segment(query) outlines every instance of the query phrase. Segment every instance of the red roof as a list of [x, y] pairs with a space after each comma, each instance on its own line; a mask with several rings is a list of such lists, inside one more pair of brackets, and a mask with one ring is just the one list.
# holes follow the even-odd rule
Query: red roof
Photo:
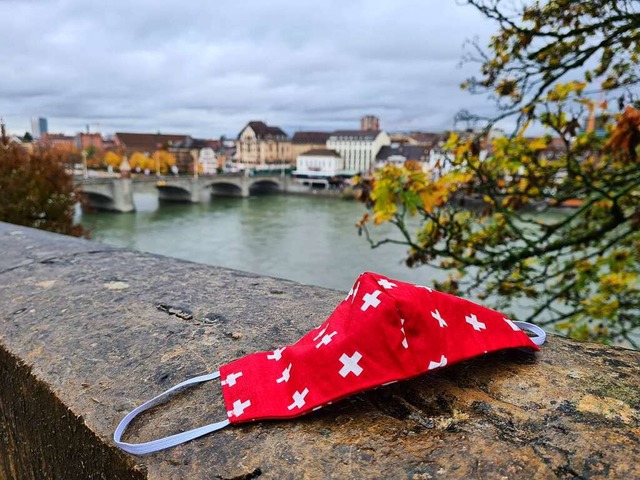
[[324, 145], [331, 134], [328, 132], [321, 132], [301, 131], [299, 132], [295, 132], [292, 139], [293, 144], [320, 144]]
[[116, 132], [114, 139], [117, 144], [126, 148], [127, 151], [152, 152], [165, 146], [171, 146], [185, 140], [190, 136], [186, 135], [170, 134], [136, 133]]

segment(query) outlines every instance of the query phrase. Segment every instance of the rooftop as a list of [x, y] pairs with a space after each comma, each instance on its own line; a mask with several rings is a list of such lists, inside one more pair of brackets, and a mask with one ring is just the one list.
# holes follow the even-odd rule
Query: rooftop
[[373, 140], [379, 135], [380, 131], [347, 130], [339, 130], [331, 133], [330, 138], [334, 140]]
[[330, 149], [312, 149], [302, 153], [302, 155], [309, 156], [325, 156], [340, 157], [340, 155], [337, 151]]
[[239, 139], [241, 133], [247, 128], [250, 127], [255, 133], [258, 138], [275, 137], [283, 137], [288, 138], [288, 136], [283, 130], [278, 127], [268, 126], [264, 122], [260, 121], [250, 121], [242, 130], [238, 136]]
[[392, 156], [397, 156], [395, 155], [404, 156], [408, 160], [420, 160], [427, 155], [428, 148], [424, 146], [412, 145], [401, 145], [397, 146], [383, 146], [378, 153], [376, 157], [377, 160], [385, 160]]
[[116, 142], [122, 145], [129, 151], [137, 151], [152, 152], [164, 146], [170, 146], [186, 140], [190, 136], [186, 135], [172, 134], [148, 133], [140, 133], [116, 132], [115, 136]]
[[292, 144], [325, 144], [327, 140], [331, 134], [330, 132], [321, 132], [303, 131], [295, 132], [292, 139]]

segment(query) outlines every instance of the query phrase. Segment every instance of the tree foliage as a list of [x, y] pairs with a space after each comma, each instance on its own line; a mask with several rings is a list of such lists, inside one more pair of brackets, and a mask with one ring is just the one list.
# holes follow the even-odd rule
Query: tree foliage
[[567, 75], [572, 80], [584, 80], [593, 88], [616, 92], [621, 102], [637, 100], [633, 87], [639, 82], [637, 66], [640, 54], [640, 4], [635, 0], [593, 0], [582, 2], [571, 0], [555, 0], [537, 1], [525, 6], [517, 6], [506, 0], [467, 0], [471, 4], [487, 17], [498, 22], [498, 32], [492, 37], [487, 51], [475, 43], [466, 58], [481, 62], [480, 75], [472, 78], [463, 85], [474, 93], [490, 93], [495, 95], [504, 111], [501, 116], [517, 113], [532, 114], [542, 98], [560, 81], [566, 82]]
[[73, 184], [72, 177], [65, 168], [68, 153], [58, 149], [34, 147], [31, 152], [20, 145], [3, 142], [0, 145], [0, 221], [2, 221], [74, 236], [86, 236], [87, 232], [79, 225], [74, 224], [75, 205], [79, 200], [79, 196]]
[[[515, 115], [518, 127], [516, 134], [491, 140], [486, 136], [452, 136], [446, 147], [450, 154], [439, 170], [431, 173], [389, 166], [378, 172], [371, 183], [366, 183], [363, 198], [372, 210], [374, 224], [389, 222], [397, 226], [402, 238], [373, 240], [367, 215], [358, 225], [374, 247], [390, 242], [408, 245], [408, 266], [427, 264], [449, 271], [448, 280], [434, 284], [444, 291], [477, 296], [513, 317], [543, 325], [554, 324], [556, 329], [577, 338], [621, 342], [639, 348], [640, 306], [640, 168], [636, 152], [640, 139], [640, 112], [631, 106], [614, 115], [602, 95], [602, 91], [628, 102], [634, 99], [638, 60], [638, 16], [634, 11], [637, 1], [579, 2], [564, 0], [547, 0], [506, 14], [501, 1], [470, 0], [483, 14], [498, 21], [499, 29], [482, 59], [481, 76], [465, 85], [473, 91], [491, 91], [503, 109], [500, 117]], [[530, 125], [544, 126], [545, 136], [526, 137]], [[597, 117], [606, 130], [603, 135], [588, 127]], [[559, 213], [557, 207], [569, 204], [578, 207]], [[412, 229], [411, 215], [419, 218], [417, 230]], [[517, 315], [513, 305], [521, 305]], [[469, 209], [469, 200], [477, 204]]]
[[165, 174], [169, 171], [172, 166], [176, 165], [176, 160], [175, 156], [166, 150], [161, 149], [153, 153], [152, 158], [153, 162], [152, 171], [157, 171], [159, 167], [159, 172]]
[[134, 152], [129, 159], [130, 168], [134, 170], [138, 169], [143, 171], [147, 169], [152, 170], [155, 166], [155, 162], [149, 157], [143, 153], [139, 152]]
[[93, 145], [91, 145], [85, 150], [84, 154], [86, 155], [87, 167], [96, 169], [104, 167], [105, 163], [105, 152], [97, 148]]
[[122, 156], [112, 151], [108, 151], [104, 154], [103, 161], [106, 165], [111, 167], [118, 170], [123, 160]]

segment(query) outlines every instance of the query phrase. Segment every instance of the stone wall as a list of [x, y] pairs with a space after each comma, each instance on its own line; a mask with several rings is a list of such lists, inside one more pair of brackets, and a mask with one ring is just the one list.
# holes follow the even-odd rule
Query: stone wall
[[[194, 375], [206, 373], [242, 355], [291, 343], [324, 320], [344, 297], [345, 293], [122, 249], [6, 224], [0, 226], [0, 478], [16, 479], [69, 478], [187, 478], [191, 479], [312, 478], [640, 478], [640, 352], [551, 337], [536, 357], [520, 351], [507, 351], [482, 357], [404, 382], [359, 394], [313, 414], [285, 422], [266, 421], [230, 427], [184, 445], [144, 457], [135, 457], [116, 449], [110, 437], [124, 413], [172, 385]], [[166, 405], [136, 419], [124, 439], [135, 443], [225, 418], [219, 386], [210, 384], [182, 393]]]

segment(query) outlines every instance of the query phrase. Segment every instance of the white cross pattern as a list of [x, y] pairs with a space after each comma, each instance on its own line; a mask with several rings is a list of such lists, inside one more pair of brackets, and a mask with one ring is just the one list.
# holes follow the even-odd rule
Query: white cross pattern
[[292, 366], [291, 362], [287, 368], [283, 369], [282, 376], [276, 380], [277, 383], [288, 382], [288, 381], [290, 377], [290, 373]]
[[221, 381], [221, 385], [225, 385], [231, 387], [235, 385], [237, 383], [236, 380], [244, 374], [242, 372], [238, 372], [236, 373], [231, 373], [224, 379], [226, 380]]
[[335, 331], [330, 334], [326, 334], [316, 346], [317, 349], [324, 345], [328, 345], [332, 340], [332, 337], [336, 335], [339, 332]]
[[271, 354], [267, 355], [267, 359], [279, 361], [280, 360], [282, 356], [282, 352], [285, 350], [286, 346], [285, 347], [279, 348], [273, 351], [273, 354]]
[[472, 313], [468, 316], [465, 316], [465, 321], [468, 323], [473, 326], [474, 330], [479, 331], [485, 329], [486, 329], [486, 325], [482, 322], [478, 321], [476, 315]]
[[355, 287], [355, 291], [353, 287], [350, 290], [345, 300], [347, 300], [350, 298], [348, 297], [353, 297], [352, 299], [352, 303], [356, 296], [358, 291], [360, 282], [358, 282]]
[[382, 302], [377, 298], [382, 292], [379, 290], [377, 290], [372, 293], [368, 293], [363, 296], [363, 300], [364, 302], [361, 308], [362, 311], [366, 311], [370, 307], [376, 308]]
[[340, 361], [343, 365], [339, 372], [339, 373], [344, 379], [349, 373], [353, 373], [355, 376], [359, 376], [364, 369], [357, 364], [362, 359], [362, 355], [356, 351], [351, 357], [343, 353], [340, 359]]
[[236, 400], [233, 404], [233, 410], [227, 412], [228, 417], [232, 417], [233, 416], [238, 417], [242, 415], [243, 414], [245, 409], [251, 406], [251, 401], [247, 400], [243, 402], [240, 400]]
[[398, 286], [394, 283], [387, 281], [389, 280], [383, 279], [381, 279], [377, 281], [379, 285], [386, 289], [390, 289], [396, 287]]
[[401, 331], [402, 332], [404, 339], [403, 337], [402, 345], [405, 349], [408, 348], [408, 343], [405, 332], [404, 327], [405, 320], [401, 318], [401, 326], [402, 324]]
[[313, 339], [313, 341], [317, 341], [318, 339], [324, 335], [328, 327], [329, 326], [327, 326], [318, 333]]
[[443, 367], [447, 365], [447, 359], [445, 355], [441, 355], [441, 358], [439, 362], [431, 361], [430, 362], [427, 370], [431, 370], [436, 368]]
[[521, 330], [514, 322], [509, 319], [505, 317], [502, 319], [509, 324], [511, 328], [515, 331], [521, 331]]
[[441, 328], [446, 327], [448, 326], [447, 322], [443, 319], [439, 311], [440, 310], [435, 309], [437, 310], [431, 312], [431, 316], [438, 321]]
[[296, 391], [293, 395], [293, 403], [287, 407], [289, 411], [295, 408], [302, 408], [306, 403], [305, 398], [309, 392], [308, 388], [305, 388], [302, 392]]

